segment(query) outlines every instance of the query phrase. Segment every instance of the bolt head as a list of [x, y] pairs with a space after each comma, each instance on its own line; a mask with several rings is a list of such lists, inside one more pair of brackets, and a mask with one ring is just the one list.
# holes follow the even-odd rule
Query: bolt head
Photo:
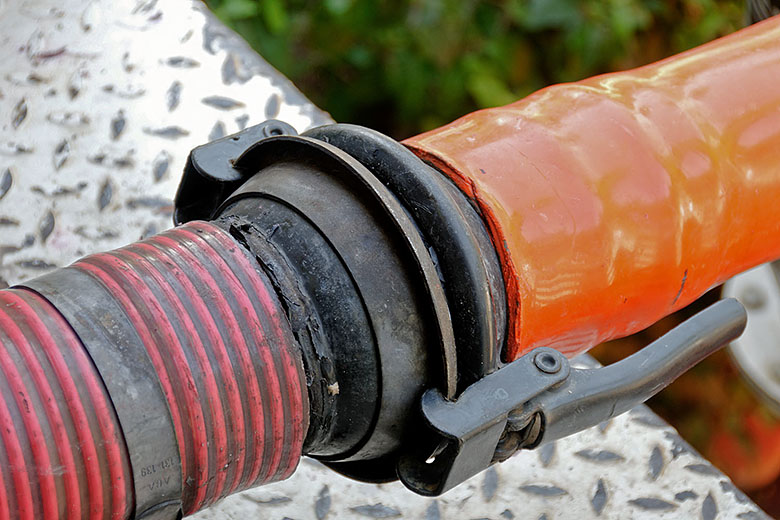
[[537, 352], [534, 358], [534, 364], [542, 372], [550, 374], [554, 374], [560, 371], [562, 367], [562, 363], [559, 354], [548, 351]]

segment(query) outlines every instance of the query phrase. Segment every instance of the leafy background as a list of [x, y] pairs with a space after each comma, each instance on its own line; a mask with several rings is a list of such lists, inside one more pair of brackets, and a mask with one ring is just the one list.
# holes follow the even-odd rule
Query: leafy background
[[[367, 125], [400, 139], [441, 125], [475, 109], [509, 103], [551, 83], [573, 81], [600, 73], [640, 66], [737, 30], [744, 23], [744, 2], [729, 0], [330, 0], [206, 0], [221, 19], [240, 33], [256, 50], [297, 85], [314, 103], [329, 111], [336, 120]], [[709, 358], [652, 401], [650, 405], [771, 514], [780, 515], [780, 422], [753, 396], [724, 352]], [[718, 295], [715, 291], [693, 306], [632, 337], [612, 342], [592, 351], [603, 362], [612, 362], [640, 348]]]
[[259, 53], [290, 79], [316, 104], [330, 112], [336, 120], [367, 125], [399, 138], [437, 127], [475, 109], [506, 104], [548, 84], [576, 80], [596, 74], [645, 64], [729, 33], [743, 25], [743, 2], [716, 0], [326, 0], [206, 0], [220, 18], [240, 33]]

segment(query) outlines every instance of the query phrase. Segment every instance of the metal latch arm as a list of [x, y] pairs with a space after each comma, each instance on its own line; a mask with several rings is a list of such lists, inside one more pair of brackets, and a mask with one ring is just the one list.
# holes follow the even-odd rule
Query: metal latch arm
[[539, 348], [469, 386], [455, 401], [448, 400], [436, 389], [427, 390], [421, 398], [421, 413], [433, 436], [433, 442], [424, 446], [437, 446], [431, 453], [422, 451], [401, 457], [398, 466], [399, 478], [411, 489], [423, 495], [439, 495], [490, 466], [494, 462], [504, 460], [520, 449], [531, 449], [541, 444], [573, 434], [623, 413], [653, 396], [694, 365], [741, 334], [748, 319], [744, 308], [736, 299], [727, 299], [716, 303], [673, 329], [635, 354], [609, 366], [590, 369], [571, 368], [563, 354], [550, 348]]
[[744, 307], [736, 299], [726, 299], [718, 302], [684, 322], [631, 356], [611, 365], [594, 369], [573, 369], [564, 384], [546, 392], [530, 402], [528, 408], [536, 408], [544, 415], [545, 425], [539, 444], [559, 439], [580, 431], [623, 413], [653, 396], [695, 365], [739, 336], [745, 328], [747, 317]]

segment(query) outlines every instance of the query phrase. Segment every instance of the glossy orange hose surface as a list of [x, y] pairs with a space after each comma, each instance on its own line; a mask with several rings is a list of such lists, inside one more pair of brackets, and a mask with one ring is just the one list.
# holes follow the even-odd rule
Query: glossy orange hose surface
[[577, 83], [552, 86], [508, 106], [475, 112], [441, 128], [407, 140], [405, 144], [454, 180], [480, 206], [502, 260], [510, 304], [510, 326], [507, 356], [511, 360], [537, 346], [551, 346], [571, 356], [603, 341], [634, 333], [687, 304], [714, 285], [754, 265], [780, 257], [780, 16], [679, 55], [632, 71], [604, 75]]

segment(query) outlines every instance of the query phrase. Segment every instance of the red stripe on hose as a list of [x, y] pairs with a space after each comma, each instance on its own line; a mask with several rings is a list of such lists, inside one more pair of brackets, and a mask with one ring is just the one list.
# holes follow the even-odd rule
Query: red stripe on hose
[[[253, 340], [250, 344], [252, 360], [260, 360], [260, 383], [266, 387], [262, 394], [266, 397], [264, 404], [270, 419], [270, 431], [256, 430], [256, 448], [250, 473], [242, 487], [285, 477], [291, 473], [300, 457], [305, 428], [302, 364], [298, 358], [297, 364], [292, 356], [294, 340], [287, 324], [280, 319], [279, 304], [269, 293], [270, 284], [261, 275], [247, 252], [223, 230], [209, 224], [192, 223], [151, 239], [155, 242], [168, 240], [177, 244], [179, 254], [183, 249], [213, 269], [217, 269], [224, 284], [220, 291], [230, 295], [231, 301], [239, 310], [239, 317], [245, 321], [244, 330], [248, 330]], [[259, 407], [250, 407], [250, 412], [256, 413], [264, 409]], [[284, 473], [279, 470], [282, 460]], [[264, 320], [270, 320], [270, 324], [264, 324]], [[285, 358], [289, 359], [289, 364], [283, 362]], [[282, 361], [276, 358], [281, 354]]]
[[[76, 362], [79, 372], [86, 387], [92, 409], [97, 418], [101, 436], [101, 446], [105, 449], [108, 464], [112, 493], [112, 518], [116, 520], [125, 519], [131, 511], [133, 504], [132, 478], [130, 474], [128, 455], [125, 451], [124, 441], [121, 435], [118, 421], [102, 382], [95, 370], [94, 366], [67, 323], [58, 313], [54, 318], [57, 330], [66, 340], [66, 345]], [[88, 419], [79, 411], [80, 407], [71, 408], [71, 413], [76, 414], [80, 422], [86, 423]], [[99, 478], [89, 474], [87, 478]]]
[[262, 394], [258, 383], [260, 379], [256, 373], [239, 324], [228, 302], [222, 293], [231, 294], [231, 287], [220, 286], [211, 276], [208, 271], [192, 253], [179, 242], [175, 241], [164, 235], [160, 235], [150, 239], [149, 243], [154, 244], [161, 248], [166, 248], [170, 251], [182, 256], [185, 260], [192, 262], [190, 266], [200, 279], [207, 282], [209, 291], [216, 300], [218, 309], [228, 328], [229, 336], [240, 358], [242, 371], [248, 385], [248, 395], [246, 400], [251, 406], [245, 407], [248, 413], [259, 410], [259, 414], [249, 415], [252, 422], [252, 431], [257, 435], [261, 435], [265, 428], [262, 418]]
[[295, 357], [294, 339], [267, 282], [245, 250], [219, 227], [201, 223], [181, 227], [114, 252], [90, 256], [72, 265], [100, 283], [116, 300], [136, 330], [157, 372], [172, 415], [182, 463], [184, 514], [190, 514], [235, 491], [290, 475], [300, 458], [308, 414], [301, 360]]
[[[41, 518], [104, 518], [125, 519], [131, 514], [133, 505], [129, 459], [119, 432], [118, 421], [101, 380], [78, 338], [61, 316], [46, 300], [28, 290], [0, 290], [0, 372], [5, 373], [4, 384], [9, 391], [0, 394], [0, 436], [8, 467], [0, 468], [0, 479], [5, 486], [13, 486], [17, 503], [11, 508], [8, 494], [0, 495], [0, 518], [36, 518], [36, 504], [41, 504]], [[19, 411], [20, 419], [15, 420], [10, 406]], [[25, 449], [33, 456], [25, 461]]]
[[[255, 355], [259, 354], [264, 366], [264, 382], [269, 386], [269, 391], [266, 397], [270, 399], [272, 427], [273, 432], [283, 433], [285, 425], [285, 408], [282, 403], [281, 386], [272, 355], [266, 339], [261, 333], [264, 329], [255, 311], [250, 297], [246, 290], [239, 281], [235, 273], [231, 270], [224, 273], [228, 282], [231, 296], [236, 299], [244, 317], [255, 340]], [[255, 458], [249, 479], [250, 483], [267, 481], [274, 472], [279, 463], [286, 438], [281, 434], [273, 435], [272, 458], [264, 473], [260, 476], [262, 470], [268, 459], [264, 456]], [[214, 248], [207, 247], [202, 250], [217, 266], [225, 261]], [[204, 237], [186, 227], [175, 230], [195, 242], [203, 241]], [[227, 251], [239, 249], [240, 245], [231, 240]]]
[[[272, 454], [278, 452], [284, 440], [282, 410], [273, 407], [274, 402], [279, 400], [280, 387], [274, 369], [273, 362], [261, 353], [259, 358], [248, 343], [244, 343], [247, 352], [241, 354], [248, 360], [251, 375], [249, 383], [253, 386], [258, 385], [257, 399], [254, 406], [248, 407], [248, 412], [252, 415], [255, 426], [253, 451], [249, 456], [252, 463], [247, 474], [239, 485], [243, 488], [250, 487], [258, 483], [258, 475], [268, 458], [266, 454], [270, 448]], [[185, 232], [180, 232], [178, 238], [180, 244], [187, 249], [192, 248], [211, 261], [211, 267], [218, 270], [225, 284], [224, 290], [232, 299], [246, 322], [240, 324], [236, 334], [243, 339], [242, 327], [253, 339], [255, 343], [262, 340], [263, 325], [259, 323], [250, 297], [238, 280], [231, 266], [207, 246], [205, 248], [201, 237], [197, 235], [193, 236]], [[271, 432], [279, 432], [269, 434], [266, 420], [271, 421]], [[269, 436], [274, 443], [273, 446], [267, 446], [266, 440]], [[262, 359], [263, 363], [256, 363], [255, 359]]]
[[[5, 468], [0, 467], [0, 520], [10, 520], [10, 514], [11, 506], [9, 502], [7, 492], [6, 494], [7, 485], [5, 481], [4, 472]], [[2, 415], [3, 417], [2, 411], [0, 411], [0, 427], [2, 427]], [[0, 400], [0, 407], [4, 406], [4, 402]], [[0, 447], [3, 447], [3, 443], [0, 443]]]
[[[215, 486], [209, 496], [219, 496], [223, 489], [226, 476], [224, 469], [227, 465], [229, 448], [226, 429], [225, 414], [220, 393], [207, 351], [223, 342], [210, 334], [210, 344], [206, 345], [198, 335], [196, 327], [184, 306], [170, 284], [145, 257], [132, 252], [129, 248], [124, 248], [110, 254], [121, 259], [128, 268], [139, 266], [151, 277], [165, 296], [166, 302], [172, 306], [176, 317], [183, 322], [184, 329], [191, 334], [188, 345], [195, 356], [205, 383], [206, 400], [201, 402], [201, 408], [211, 412], [213, 437], [209, 442], [211, 451], [216, 454], [216, 465], [213, 472], [204, 471], [199, 486], [203, 488], [204, 497], [206, 493], [206, 485]], [[232, 367], [223, 363], [218, 366], [224, 374], [232, 374]], [[190, 303], [202, 302], [202, 297], [193, 293], [188, 299]], [[125, 255], [129, 260], [124, 262]]]
[[17, 507], [16, 514], [20, 520], [33, 520], [34, 510], [32, 492], [28, 476], [29, 471], [27, 467], [19, 436], [16, 431], [17, 426], [13, 420], [5, 399], [0, 399], [0, 431], [9, 461], [16, 498]]
[[[49, 452], [49, 447], [36, 411], [33, 407], [31, 392], [27, 387], [18, 368], [9, 353], [5, 345], [0, 344], [0, 368], [4, 374], [22, 418], [36, 468], [37, 479], [44, 518], [56, 518], [58, 514], [58, 501], [54, 478], [51, 473], [52, 465]], [[7, 334], [13, 345], [28, 349], [30, 348], [26, 338], [13, 320], [5, 313], [0, 313], [0, 327]], [[42, 373], [39, 364], [27, 368], [37, 381], [45, 377]]]
[[[136, 330], [145, 346], [149, 345], [147, 349], [160, 381], [169, 404], [177, 440], [181, 443], [182, 436], [181, 413], [178, 409], [177, 402], [173, 397], [173, 385], [165, 367], [162, 357], [156, 346], [156, 342], [152, 340], [152, 335], [138, 312], [135, 308], [132, 301], [116, 282], [100, 270], [88, 264], [80, 265], [74, 264], [74, 267], [79, 267], [102, 282], [123, 307], [132, 323], [136, 326]], [[186, 475], [186, 458], [182, 457], [182, 470]]]
[[[81, 517], [81, 501], [75, 463], [71, 449], [70, 442], [57, 402], [48, 380], [30, 344], [26, 341], [15, 341], [16, 348], [22, 356], [38, 390], [47, 418], [52, 430], [53, 439], [63, 470], [63, 478], [66, 495], [66, 503], [70, 514], [75, 518]], [[40, 346], [52, 345], [54, 341], [45, 326], [36, 316], [34, 311], [21, 297], [9, 291], [0, 291], [0, 302], [9, 307], [14, 306], [30, 328]], [[99, 479], [99, 472], [88, 466], [90, 458], [96, 462], [97, 457], [91, 432], [88, 428], [76, 426], [76, 431], [85, 454], [85, 463], [87, 467], [87, 475]], [[65, 391], [70, 379], [66, 369], [61, 368], [61, 358], [53, 360], [49, 357], [56, 374]], [[102, 486], [98, 480], [98, 491], [90, 484], [90, 503], [102, 510]], [[72, 393], [65, 393], [70, 406], [81, 406], [80, 399]]]
[[[237, 490], [289, 476], [300, 458], [308, 417], [303, 370], [293, 336], [267, 280], [247, 252], [221, 228], [199, 222], [122, 249], [85, 258], [73, 265], [107, 290], [135, 330], [153, 365], [169, 407], [182, 461], [183, 511], [188, 515]], [[99, 374], [74, 331], [54, 307], [36, 293], [26, 290], [0, 290], [0, 469], [0, 520], [73, 517], [127, 519], [135, 509], [128, 454], [115, 412], [101, 380], [112, 374]]]
[[[187, 419], [187, 431], [193, 438], [192, 442], [187, 442], [183, 436], [177, 438], [180, 446], [184, 446], [186, 450], [182, 455], [182, 461], [187, 460], [193, 463], [192, 470], [198, 482], [209, 475], [209, 459], [208, 438], [196, 383], [173, 326], [166, 317], [163, 307], [136, 272], [131, 269], [121, 269], [121, 261], [103, 252], [81, 260], [73, 265], [96, 276], [111, 289], [112, 294], [121, 302], [125, 310], [134, 315], [130, 318], [137, 329], [148, 329], [148, 324], [153, 324], [161, 337], [159, 341], [144, 342], [148, 352], [157, 351], [157, 359], [152, 355], [153, 364], [158, 371], [166, 370], [165, 360], [172, 361], [175, 371], [167, 370], [168, 376], [178, 382], [174, 389], [183, 397], [178, 410], [183, 409]], [[140, 299], [130, 299], [117, 282], [132, 289]], [[198, 485], [196, 489], [196, 502], [202, 501], [205, 494], [205, 487]], [[140, 314], [148, 314], [146, 320]], [[181, 424], [185, 424], [183, 416]], [[175, 399], [169, 398], [169, 403]]]
[[[178, 279], [195, 309], [199, 319], [203, 322], [218, 355], [220, 368], [224, 374], [233, 374], [238, 378], [246, 378], [245, 374], [253, 371], [245, 342], [229, 306], [222, 293], [224, 288], [220, 287], [206, 269], [187, 250], [182, 248], [174, 241], [162, 236], [151, 238], [147, 243], [134, 244], [131, 248], [136, 248], [151, 257], [160, 256], [164, 262], [176, 265], [169, 251], [173, 251], [189, 261], [187, 267], [191, 269], [195, 278], [206, 285], [224, 325], [228, 328], [227, 333], [233, 348], [238, 351], [240, 363], [239, 367], [233, 367], [218, 328], [204, 299], [199, 296], [189, 277], [182, 271]], [[238, 389], [230, 377], [226, 377], [225, 384], [233, 423], [232, 428], [237, 444], [233, 457], [235, 468], [233, 480], [219, 496], [225, 496], [233, 492], [240, 484], [246, 458], [245, 453], [247, 449], [245, 441], [246, 434], [244, 418], [245, 412]], [[259, 403], [259, 390], [256, 383], [248, 389], [250, 403]], [[259, 424], [252, 424], [256, 431]]]
[[[280, 312], [280, 308], [276, 301], [276, 297], [271, 295], [268, 285], [258, 276], [248, 276], [253, 288], [274, 324], [273, 330], [281, 344], [287, 347], [277, 349], [284, 357], [284, 366], [285, 374], [292, 387], [296, 389], [290, 396], [293, 400], [293, 412], [302, 412], [304, 408], [303, 385], [300, 376], [300, 367], [296, 363], [289, 347], [289, 340], [283, 331], [289, 330], [287, 326], [282, 324], [283, 318]], [[247, 274], [256, 273], [258, 267], [246, 252], [241, 247], [235, 256]], [[226, 250], [231, 250], [230, 243], [236, 244], [234, 240], [220, 229], [221, 233], [213, 233], [212, 236], [218, 240]], [[191, 224], [193, 228], [205, 231], [216, 228], [212, 224], [196, 221]], [[303, 427], [297, 432], [301, 437], [301, 443], [303, 440]]]
[[[132, 508], [132, 494], [129, 470], [129, 462], [114, 410], [102, 382], [84, 348], [69, 325], [51, 304], [33, 293], [25, 291], [8, 292], [18, 300], [20, 311], [25, 315], [27, 323], [35, 324], [34, 332], [53, 367], [66, 400], [71, 417], [75, 426], [86, 474], [90, 497], [95, 493], [102, 493], [104, 484], [97, 458], [99, 449], [106, 461], [111, 492], [111, 518], [124, 519]], [[91, 518], [103, 518], [105, 511], [102, 498], [98, 500], [90, 499]], [[98, 431], [92, 432], [85, 404], [90, 405], [89, 409], [98, 424]], [[74, 381], [74, 374], [83, 383], [87, 399], [83, 400]], [[69, 367], [66, 356], [73, 362]], [[57, 345], [55, 337], [62, 343]], [[50, 323], [45, 324], [43, 317]]]
[[[282, 326], [282, 319], [276, 299], [271, 295], [267, 286], [256, 273], [257, 265], [252, 263], [246, 252], [240, 247], [238, 253], [234, 255], [246, 274], [256, 276], [248, 276], [255, 294], [259, 297], [262, 305], [267, 311], [267, 315], [271, 317], [273, 325], [272, 329], [276, 335], [279, 345], [289, 345], [289, 340], [282, 331], [287, 329]], [[304, 408], [303, 384], [300, 377], [300, 366], [295, 364], [289, 348], [280, 348], [276, 350], [282, 354], [284, 373], [289, 390], [288, 395], [291, 402], [291, 413], [295, 416], [302, 416], [307, 417], [307, 412]], [[216, 238], [227, 252], [239, 247], [235, 241], [224, 232], [214, 233], [215, 226], [202, 222], [197, 221], [190, 224], [192, 228], [207, 232], [211, 231], [210, 236]], [[303, 443], [305, 432], [304, 423], [292, 421], [293, 439], [291, 444], [296, 446]], [[291, 456], [281, 474], [276, 475], [280, 478], [285, 478], [291, 474], [297, 465], [298, 456]]]

